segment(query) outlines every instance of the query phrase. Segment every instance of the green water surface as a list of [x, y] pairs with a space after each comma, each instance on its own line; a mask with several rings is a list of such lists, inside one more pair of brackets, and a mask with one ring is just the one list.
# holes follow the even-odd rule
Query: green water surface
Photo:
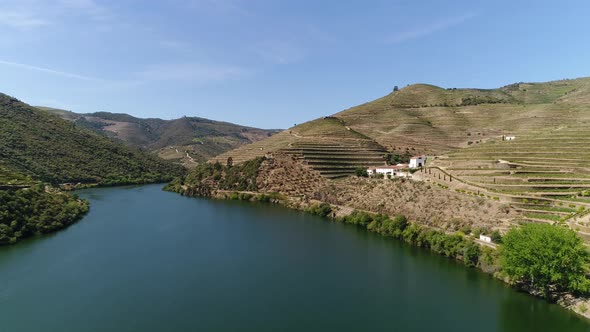
[[350, 225], [337, 224], [296, 211], [270, 205], [188, 198], [161, 190], [161, 184], [137, 187], [91, 189], [79, 193], [91, 201], [91, 211], [82, 221], [57, 234], [29, 240], [15, 246], [0, 248], [0, 331], [73, 331], [422, 331], [512, 331], [527, 332], [590, 331], [590, 323], [563, 309], [509, 288], [489, 276], [438, 256], [362, 230]]

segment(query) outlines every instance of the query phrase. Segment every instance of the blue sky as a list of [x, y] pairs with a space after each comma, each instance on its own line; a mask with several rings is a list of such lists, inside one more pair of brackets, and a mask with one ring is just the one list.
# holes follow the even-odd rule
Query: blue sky
[[127, 113], [142, 117], [173, 118], [183, 116], [197, 116], [266, 128], [284, 128], [378, 98], [390, 92], [394, 85], [403, 86], [414, 83], [430, 83], [445, 87], [469, 87], [492, 88], [520, 81], [540, 81], [590, 76], [590, 1], [407, 1], [347, 1], [194, 0], [147, 1], [133, 0], [106, 1], [94, 0], [0, 0], [0, 90], [31, 104], [56, 107], [81, 112], [107, 111]]

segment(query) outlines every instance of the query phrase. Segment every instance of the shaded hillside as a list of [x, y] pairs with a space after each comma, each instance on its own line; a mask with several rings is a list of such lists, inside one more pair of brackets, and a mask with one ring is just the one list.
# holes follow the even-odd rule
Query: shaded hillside
[[[292, 151], [293, 147], [303, 144], [326, 144], [324, 157], [328, 157], [330, 149], [335, 145], [357, 140], [371, 141], [390, 153], [399, 154], [423, 154], [436, 155], [470, 146], [475, 146], [502, 135], [526, 133], [554, 129], [564, 126], [577, 124], [590, 118], [590, 78], [542, 83], [519, 83], [496, 89], [446, 89], [424, 84], [412, 85], [381, 98], [334, 114], [328, 127], [326, 118], [314, 120], [254, 144], [244, 146], [215, 158], [221, 161], [231, 156], [234, 160], [241, 161], [279, 150]], [[322, 148], [316, 146], [316, 152]]]
[[114, 142], [103, 136], [19, 101], [6, 95], [0, 94], [0, 173], [2, 181], [11, 182], [26, 181], [28, 178], [54, 184], [69, 182], [94, 183], [105, 185], [165, 181], [184, 172], [181, 167], [140, 151]]
[[245, 144], [249, 144], [268, 137], [277, 132], [276, 130], [267, 130], [248, 127], [195, 117], [187, 117], [171, 120], [137, 118], [126, 114], [119, 114], [104, 112], [99, 112], [88, 114], [79, 114], [68, 111], [44, 107], [37, 108], [54, 113], [67, 120], [72, 121], [81, 126], [97, 131], [109, 137], [118, 139], [131, 146], [142, 148], [152, 151], [157, 151], [159, 156], [165, 159], [173, 159], [182, 160], [187, 166], [207, 159]]

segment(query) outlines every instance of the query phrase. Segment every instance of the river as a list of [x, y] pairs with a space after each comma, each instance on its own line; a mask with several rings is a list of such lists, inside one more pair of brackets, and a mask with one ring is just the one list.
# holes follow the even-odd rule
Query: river
[[354, 226], [334, 223], [314, 216], [272, 205], [188, 198], [161, 190], [161, 185], [91, 189], [78, 192], [91, 201], [91, 211], [82, 221], [53, 235], [27, 240], [15, 246], [0, 248], [0, 331], [76, 331], [346, 331], [522, 331], [590, 331], [590, 323], [557, 306], [515, 291], [487, 275], [444, 258], [362, 230]]

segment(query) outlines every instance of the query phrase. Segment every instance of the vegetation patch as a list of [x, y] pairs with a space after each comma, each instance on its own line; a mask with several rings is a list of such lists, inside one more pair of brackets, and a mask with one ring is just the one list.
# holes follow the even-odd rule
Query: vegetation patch
[[572, 230], [559, 226], [553, 226], [545, 224], [526, 224], [519, 228], [512, 229], [504, 236], [501, 251], [501, 264], [502, 270], [513, 282], [518, 283], [540, 293], [549, 298], [552, 292], [560, 292], [565, 291], [577, 293], [586, 293], [589, 289], [590, 284], [586, 276], [590, 258], [581, 238]]
[[55, 185], [63, 183], [93, 183], [104, 185], [165, 182], [184, 173], [183, 167], [162, 160], [155, 156], [112, 141], [106, 137], [28, 105], [8, 96], [0, 94], [0, 156], [3, 166], [18, 174]]
[[41, 185], [37, 185], [28, 189], [14, 190], [0, 190], [0, 245], [12, 244], [22, 239], [36, 235], [50, 233], [66, 227], [82, 218], [82, 216], [88, 212], [89, 206], [87, 201], [79, 199], [75, 195], [59, 192], [46, 192]]
[[260, 167], [265, 158], [261, 157], [248, 161], [238, 165], [223, 165], [219, 162], [202, 164], [193, 169], [186, 176], [177, 178], [168, 184], [164, 189], [192, 196], [210, 196], [214, 190], [241, 191], [248, 191], [253, 192], [258, 190], [257, 179]]

